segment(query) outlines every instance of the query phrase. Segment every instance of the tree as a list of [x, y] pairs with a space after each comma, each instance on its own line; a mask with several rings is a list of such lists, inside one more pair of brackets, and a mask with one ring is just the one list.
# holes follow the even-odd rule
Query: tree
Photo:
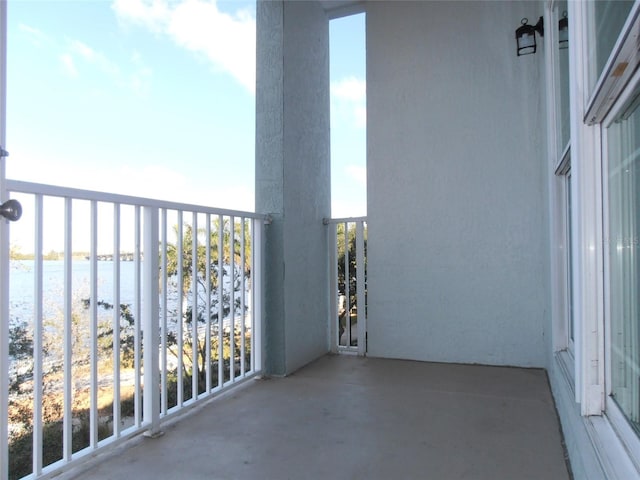
[[[338, 289], [341, 294], [346, 293], [346, 278], [350, 279], [349, 280], [350, 303], [355, 305], [357, 288], [357, 268], [356, 245], [356, 229], [354, 224], [348, 230], [348, 238], [345, 242], [345, 224], [341, 222], [337, 226], [338, 273]], [[366, 286], [367, 244], [367, 229], [365, 224], [363, 231], [365, 281]], [[349, 263], [348, 270], [348, 277], [346, 277], [345, 253], [348, 250]]]
[[[133, 368], [135, 363], [135, 319], [131, 310], [131, 304], [119, 304], [120, 330], [118, 334], [120, 344], [120, 354], [121, 366], [125, 368]], [[114, 332], [112, 324], [107, 321], [99, 325], [98, 340], [99, 347], [102, 351], [108, 353], [112, 351], [114, 343]], [[97, 306], [107, 310], [112, 310], [115, 306], [105, 301], [98, 301]], [[83, 299], [82, 302], [85, 309], [90, 308], [90, 299]]]
[[22, 322], [9, 327], [9, 356], [13, 359], [14, 369], [14, 375], [10, 376], [9, 392], [14, 393], [18, 393], [22, 384], [33, 377], [33, 335], [26, 322]]
[[[219, 222], [217, 218], [211, 225], [209, 243], [210, 247], [209, 262], [207, 266], [207, 254], [206, 230], [202, 228], [198, 229], [195, 236], [192, 226], [188, 224], [184, 226], [182, 237], [182, 275], [178, 280], [180, 252], [176, 244], [167, 245], [167, 276], [173, 279], [172, 286], [182, 299], [182, 312], [172, 311], [173, 318], [179, 318], [182, 323], [182, 365], [185, 376], [190, 377], [195, 369], [200, 384], [204, 385], [206, 378], [207, 345], [204, 330], [207, 324], [207, 300], [210, 304], [209, 317], [209, 324], [213, 326], [214, 332], [211, 345], [210, 358], [219, 361], [218, 333], [223, 319], [229, 316], [232, 304], [236, 312], [242, 308], [242, 280], [251, 281], [251, 245], [250, 232], [245, 223], [244, 234], [244, 264], [242, 260], [242, 241], [243, 229], [241, 223], [234, 222], [234, 240], [231, 246], [231, 226], [229, 220], [225, 219], [222, 226], [222, 239], [219, 238]], [[169, 331], [167, 335], [168, 350], [178, 359], [179, 355], [179, 340], [177, 331]], [[226, 351], [233, 341], [236, 352], [240, 348], [235, 331], [225, 335]], [[198, 365], [193, 365], [193, 349], [197, 352]], [[194, 263], [196, 268], [196, 285], [192, 284]], [[193, 319], [197, 322], [196, 330], [197, 336], [193, 338]], [[222, 285], [222, 306], [218, 294], [218, 287]], [[193, 255], [194, 240], [196, 244], [196, 258], [194, 262]], [[234, 261], [233, 271], [231, 271], [231, 260], [232, 256]], [[235, 360], [229, 358], [229, 369]], [[195, 316], [193, 311], [194, 299], [196, 307]], [[222, 268], [220, 268], [220, 255], [222, 255]]]
[[34, 254], [23, 254], [21, 251], [20, 246], [13, 244], [10, 245], [9, 256], [10, 260], [31, 260], [34, 258]]

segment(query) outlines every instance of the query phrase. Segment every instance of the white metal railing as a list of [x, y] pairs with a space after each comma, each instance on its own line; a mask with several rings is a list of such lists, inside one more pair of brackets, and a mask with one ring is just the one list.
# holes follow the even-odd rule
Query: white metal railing
[[329, 240], [330, 256], [329, 260], [330, 276], [330, 317], [329, 321], [330, 343], [333, 352], [350, 353], [365, 355], [367, 350], [366, 326], [367, 318], [366, 257], [367, 222], [365, 217], [353, 217], [349, 218], [325, 219], [324, 223], [329, 227]]
[[[9, 395], [3, 395], [1, 408], [10, 411], [0, 428], [9, 435], [7, 465], [0, 466], [0, 478], [46, 478], [87, 458], [98, 450], [140, 433], [155, 436], [166, 418], [262, 371], [261, 334], [261, 238], [265, 215], [7, 180], [8, 190], [23, 203], [25, 216], [11, 227], [12, 267], [10, 282], [11, 313], [10, 318], [10, 355], [0, 359], [0, 368], [9, 372]], [[14, 243], [29, 238], [34, 254], [21, 256]]]

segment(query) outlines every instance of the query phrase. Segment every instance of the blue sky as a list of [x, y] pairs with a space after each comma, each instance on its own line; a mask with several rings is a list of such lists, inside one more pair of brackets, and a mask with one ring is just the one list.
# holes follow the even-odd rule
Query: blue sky
[[[250, 211], [254, 211], [255, 3], [251, 1], [174, 0], [8, 1], [8, 53], [7, 148], [12, 155], [7, 159], [7, 178]], [[332, 217], [365, 215], [365, 97], [364, 16], [331, 21], [332, 121]]]

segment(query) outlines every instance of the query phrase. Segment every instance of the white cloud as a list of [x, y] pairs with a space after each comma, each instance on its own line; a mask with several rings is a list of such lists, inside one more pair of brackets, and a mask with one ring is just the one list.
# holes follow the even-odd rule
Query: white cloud
[[145, 66], [141, 56], [138, 52], [134, 52], [131, 57], [131, 61], [136, 68], [129, 76], [128, 84], [131, 89], [139, 93], [143, 93], [147, 91], [149, 87], [152, 75], [152, 70]]
[[72, 55], [67, 53], [60, 56], [60, 59], [63, 65], [65, 71], [70, 77], [74, 78], [78, 76], [78, 72], [75, 65]]
[[140, 25], [153, 32], [167, 35], [178, 45], [207, 59], [216, 69], [228, 73], [252, 93], [255, 89], [255, 20], [249, 12], [241, 10], [232, 15], [220, 11], [215, 1], [187, 0], [176, 3], [163, 0], [114, 0], [112, 7], [121, 20]]
[[72, 40], [70, 47], [73, 53], [79, 56], [89, 63], [96, 66], [104, 73], [114, 78], [118, 78], [121, 74], [120, 68], [115, 63], [111, 61], [103, 54], [94, 50], [89, 46], [78, 40]]
[[96, 54], [92, 48], [82, 42], [75, 40], [71, 40], [71, 48], [78, 54], [86, 59], [90, 61], [94, 61]]
[[352, 165], [348, 165], [346, 168], [347, 174], [357, 183], [362, 186], [366, 186], [367, 181], [366, 174], [366, 167], [362, 166]]
[[104, 54], [84, 42], [77, 39], [66, 39], [63, 47], [55, 40], [39, 29], [21, 23], [18, 29], [27, 35], [31, 43], [39, 47], [45, 45], [62, 52], [57, 55], [65, 73], [72, 78], [80, 77], [85, 71], [83, 67], [90, 64], [119, 87], [130, 89], [137, 93], [144, 93], [148, 89], [152, 72], [149, 68], [145, 66], [141, 57], [138, 53], [134, 52], [131, 58], [131, 66], [124, 63], [122, 67]]
[[366, 81], [352, 77], [348, 77], [331, 84], [331, 94], [338, 99], [356, 103], [364, 103], [366, 99]]
[[122, 67], [102, 53], [81, 41], [73, 39], [69, 41], [68, 52], [63, 54], [60, 58], [68, 74], [73, 77], [78, 77], [80, 74], [78, 70], [78, 61], [83, 62], [88, 65], [92, 66], [109, 79], [117, 86], [128, 89], [140, 94], [144, 94], [148, 90], [152, 73], [151, 69], [145, 66], [139, 53], [135, 51], [130, 58], [131, 65], [126, 65]]
[[49, 37], [39, 29], [23, 24], [19, 24], [18, 29], [29, 37], [32, 44], [38, 47], [46, 43], [49, 43], [50, 41]]
[[163, 0], [113, 0], [112, 8], [116, 13], [118, 17], [144, 26], [150, 30], [157, 33], [161, 33], [171, 14], [167, 2]]
[[345, 117], [357, 128], [366, 128], [366, 81], [353, 77], [349, 77], [331, 83], [331, 94], [334, 113], [339, 116]]

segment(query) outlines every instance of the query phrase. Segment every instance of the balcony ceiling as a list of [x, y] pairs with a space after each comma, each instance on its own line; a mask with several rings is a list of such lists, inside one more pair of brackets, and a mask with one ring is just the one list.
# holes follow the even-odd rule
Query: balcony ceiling
[[364, 0], [320, 0], [321, 3], [329, 18], [336, 18], [364, 11]]

